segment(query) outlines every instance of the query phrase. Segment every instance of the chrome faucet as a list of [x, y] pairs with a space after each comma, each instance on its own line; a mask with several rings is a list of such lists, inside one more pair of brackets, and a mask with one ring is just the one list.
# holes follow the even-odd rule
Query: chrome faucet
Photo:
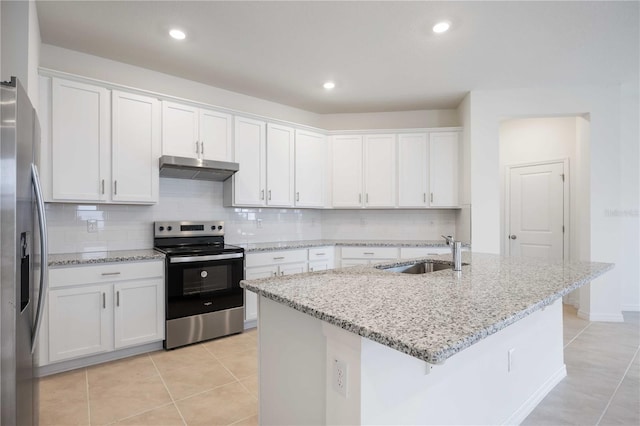
[[462, 241], [455, 241], [452, 236], [447, 236], [441, 235], [446, 241], [447, 245], [451, 246], [453, 258], [453, 271], [461, 271], [462, 264], [461, 253]]

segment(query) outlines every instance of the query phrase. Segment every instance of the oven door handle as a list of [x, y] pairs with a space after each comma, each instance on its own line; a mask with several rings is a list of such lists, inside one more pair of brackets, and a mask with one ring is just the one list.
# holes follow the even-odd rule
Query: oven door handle
[[220, 260], [243, 258], [245, 253], [229, 253], [231, 254], [211, 255], [198, 256], [174, 257], [169, 257], [169, 263], [184, 263], [199, 262]]

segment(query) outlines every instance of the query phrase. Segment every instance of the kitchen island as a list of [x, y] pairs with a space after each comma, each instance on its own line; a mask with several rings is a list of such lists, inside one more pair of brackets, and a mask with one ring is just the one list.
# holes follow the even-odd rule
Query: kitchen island
[[[528, 259], [504, 258], [494, 255], [464, 253], [462, 273], [445, 270], [418, 275], [389, 272], [375, 267], [363, 266], [242, 282], [243, 287], [259, 294], [259, 346], [260, 424], [499, 424], [520, 422], [566, 374], [563, 358], [561, 297], [612, 268], [613, 264], [548, 262]], [[437, 262], [450, 260], [450, 255], [430, 258]]]

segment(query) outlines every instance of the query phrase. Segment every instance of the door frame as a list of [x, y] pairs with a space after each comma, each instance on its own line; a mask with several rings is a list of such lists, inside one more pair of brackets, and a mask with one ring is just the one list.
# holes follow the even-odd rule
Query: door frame
[[570, 261], [570, 195], [571, 187], [569, 158], [561, 158], [563, 159], [541, 161], [537, 162], [518, 163], [505, 166], [505, 195], [504, 214], [505, 222], [503, 239], [506, 256], [510, 256], [510, 200], [511, 178], [510, 176], [512, 169], [524, 167], [562, 163], [563, 167], [564, 177], [563, 200], [563, 223], [564, 227], [563, 240], [563, 261]]

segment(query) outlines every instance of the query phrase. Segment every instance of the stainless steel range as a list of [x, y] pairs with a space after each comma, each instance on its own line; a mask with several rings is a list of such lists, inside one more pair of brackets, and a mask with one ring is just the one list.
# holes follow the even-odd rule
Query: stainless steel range
[[244, 293], [239, 284], [243, 278], [244, 264], [244, 249], [224, 244], [224, 221], [193, 222], [181, 221], [179, 222], [154, 222], [154, 245], [156, 250], [163, 252], [166, 256], [165, 286], [166, 300], [166, 337], [163, 346], [168, 349], [227, 335], [242, 332], [244, 325]]

